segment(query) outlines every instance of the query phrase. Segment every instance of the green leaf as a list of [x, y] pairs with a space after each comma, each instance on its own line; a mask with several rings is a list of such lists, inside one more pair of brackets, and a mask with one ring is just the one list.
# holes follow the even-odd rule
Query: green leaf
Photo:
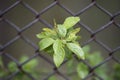
[[57, 80], [56, 76], [51, 76], [47, 79], [50, 80]]
[[75, 28], [77, 29], [74, 29], [70, 31], [69, 30], [68, 36], [66, 40], [69, 41], [75, 41], [76, 40], [78, 36], [75, 35], [80, 31], [80, 28]]
[[42, 50], [48, 47], [54, 43], [54, 40], [51, 38], [45, 38], [43, 39], [39, 42], [40, 51], [41, 50]]
[[[36, 58], [35, 58], [31, 60], [22, 66], [23, 70], [24, 70], [32, 74], [34, 74], [35, 69], [38, 64], [38, 62]], [[20, 63], [23, 63], [29, 59], [29, 57], [27, 56], [22, 56], [20, 59]], [[20, 73], [22, 74], [24, 73]], [[21, 75], [21, 76], [22, 76], [23, 75]]]
[[67, 47], [74, 53], [76, 54], [78, 58], [85, 59], [85, 57], [84, 53], [82, 49], [78, 44], [72, 43], [67, 43]]
[[79, 17], [72, 17], [74, 16], [66, 18], [63, 25], [67, 28], [65, 29], [68, 29], [72, 27], [81, 20], [80, 19]]
[[54, 51], [53, 50], [53, 45], [50, 46], [43, 50], [46, 52], [50, 55], [53, 56]]
[[79, 63], [77, 66], [77, 71], [78, 75], [82, 80], [86, 75], [87, 77], [88, 71], [88, 69], [86, 65], [82, 63]]
[[9, 61], [8, 68], [10, 72], [15, 72], [17, 69], [18, 71], [16, 63], [11, 61], [10, 63]]
[[53, 33], [55, 32], [51, 29], [47, 28], [43, 28], [43, 31]]
[[30, 72], [34, 71], [34, 69], [38, 64], [37, 59], [33, 59], [30, 61], [24, 65], [23, 64], [23, 69], [28, 72]]
[[58, 33], [60, 37], [65, 37], [67, 32], [66, 28], [62, 25], [58, 24], [60, 25], [57, 25], [58, 29]]
[[64, 62], [65, 52], [63, 48], [63, 45], [61, 41], [62, 40], [57, 39], [54, 43], [53, 45], [54, 55], [53, 56], [54, 62], [57, 68], [58, 67], [62, 64], [63, 60]]
[[120, 80], [120, 64], [116, 64], [118, 63], [114, 64], [113, 68], [114, 66], [114, 72], [116, 72], [112, 74], [114, 78], [114, 80]]
[[73, 58], [72, 57], [72, 51], [67, 48], [67, 46], [65, 46], [64, 49], [66, 54], [66, 58], [69, 59]]
[[75, 68], [77, 67], [72, 65], [74, 65], [74, 59], [70, 59], [70, 61], [69, 59], [66, 66], [67, 68], [66, 67], [67, 71], [67, 74], [72, 74], [70, 73], [74, 72], [74, 68]]
[[[93, 66], [94, 66], [103, 61], [103, 57], [101, 56], [100, 52], [96, 52], [98, 51], [94, 52], [92, 55], [88, 55], [87, 58], [89, 61], [89, 63]], [[96, 58], [96, 60], [93, 59]]]
[[54, 28], [57, 28], [57, 24], [55, 19], [53, 19], [54, 24]]
[[51, 38], [49, 37], [53, 38], [57, 38], [57, 35], [55, 31], [51, 29], [47, 28], [43, 28], [43, 31], [45, 32], [42, 32], [36, 35], [38, 39], [39, 37], [39, 39], [46, 38]]
[[[82, 48], [84, 52], [85, 53], [89, 53], [90, 51], [90, 47], [91, 46], [87, 45]], [[88, 55], [88, 57], [89, 57], [89, 56]]]
[[40, 39], [42, 38], [46, 38], [47, 37], [45, 33], [46, 32], [42, 32], [36, 35], [36, 37]]

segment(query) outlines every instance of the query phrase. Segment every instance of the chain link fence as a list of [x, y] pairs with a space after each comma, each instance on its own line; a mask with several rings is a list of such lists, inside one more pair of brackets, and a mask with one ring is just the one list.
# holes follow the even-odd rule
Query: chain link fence
[[[50, 80], [49, 78], [52, 76], [57, 75], [58, 80], [74, 80], [71, 76], [76, 75], [78, 75], [74, 72], [70, 74], [67, 74], [63, 71], [66, 69], [65, 67], [69, 60], [65, 60], [59, 69], [56, 68], [53, 62], [51, 57], [46, 54], [47, 53], [40, 52], [37, 44], [38, 40], [36, 39], [35, 35], [40, 32], [42, 27], [48, 27], [52, 28], [53, 27], [52, 23], [53, 18], [57, 19], [57, 23], [62, 22], [65, 17], [70, 16], [80, 16], [81, 20], [77, 25], [81, 27], [81, 34], [83, 38], [83, 41], [80, 41], [82, 47], [89, 45], [93, 43], [97, 45], [92, 46], [93, 51], [99, 48], [96, 47], [100, 47], [100, 49], [101, 53], [104, 58], [103, 61], [94, 66], [92, 66], [85, 60], [79, 60], [75, 57], [74, 57], [76, 62], [79, 63], [84, 63], [88, 68], [88, 75], [87, 75], [82, 79], [85, 80], [93, 80], [89, 78], [93, 76], [94, 76], [98, 79], [94, 79], [96, 80], [105, 80], [105, 79], [95, 72], [95, 70], [105, 64], [109, 64], [109, 66], [113, 65], [113, 63], [115, 63], [120, 64], [120, 34], [119, 36], [120, 30], [120, 9], [119, 5], [116, 11], [110, 12], [111, 8], [108, 7], [107, 9], [102, 6], [108, 4], [112, 4], [111, 6], [117, 5], [120, 1], [115, 0], [111, 0], [111, 3], [109, 3], [109, 1], [105, 4], [103, 4], [104, 2], [105, 1], [101, 1], [102, 3], [96, 0], [85, 0], [87, 1], [81, 0], [74, 0], [70, 1], [68, 0], [64, 1], [60, 0], [44, 0], [37, 0], [33, 1], [21, 0], [5, 0], [1, 1], [0, 20], [0, 37], [1, 35], [0, 42], [0, 56], [2, 57], [2, 61], [4, 64], [4, 68], [10, 62], [8, 61], [13, 61], [17, 66], [18, 70], [15, 71], [4, 77], [0, 75], [0, 80], [16, 80], [13, 78], [17, 76], [19, 72], [21, 72], [26, 76], [28, 77], [28, 80]], [[43, 72], [40, 74], [41, 78], [36, 79], [32, 74], [23, 69], [23, 66], [28, 63], [32, 60], [36, 58], [40, 60], [38, 70], [42, 72], [43, 66], [46, 70], [50, 70], [47, 73]], [[21, 63], [20, 63], [18, 59], [20, 55], [29, 55], [28, 59]], [[94, 22], [97, 21], [97, 18], [91, 17], [95, 15], [96, 15], [103, 18], [100, 21], [102, 20], [104, 24], [98, 26], [96, 25], [100, 23]], [[90, 14], [92, 13], [88, 11], [94, 7], [94, 11], [91, 16]], [[96, 29], [95, 28], [91, 27], [86, 23], [89, 23], [90, 22]], [[56, 8], [54, 11], [55, 14], [53, 16], [52, 10], [55, 6]], [[24, 18], [20, 20], [15, 17], [19, 17], [17, 16]], [[104, 33], [108, 31], [110, 31], [115, 33]], [[108, 17], [101, 16], [102, 13]], [[109, 73], [116, 73], [114, 72], [109, 70]], [[59, 7], [63, 11], [59, 12]], [[30, 3], [34, 3], [35, 1], [35, 5], [34, 6]], [[109, 45], [110, 44], [105, 42], [109, 42], [113, 43]], [[45, 4], [45, 7], [40, 5]], [[8, 6], [1, 6], [5, 4]], [[100, 33], [103, 37], [99, 36]], [[22, 9], [19, 12], [18, 9]], [[30, 17], [26, 16], [30, 14]], [[110, 28], [112, 24], [113, 28]], [[109, 36], [113, 36], [110, 39]], [[81, 80], [79, 78], [75, 80]], [[82, 6], [77, 6], [80, 4]], [[115, 2], [116, 1], [115, 5], [113, 2]], [[36, 6], [38, 7], [40, 8], [36, 8]], [[89, 15], [88, 19], [87, 15]], [[52, 20], [48, 20], [48, 19], [52, 19]], [[118, 38], [113, 38], [116, 37]], [[113, 44], [115, 43], [116, 45]], [[23, 47], [18, 47], [21, 46]], [[13, 52], [14, 54], [11, 53]], [[116, 54], [117, 56], [114, 55]], [[109, 62], [112, 61], [114, 62]], [[75, 66], [77, 65], [72, 65]]]

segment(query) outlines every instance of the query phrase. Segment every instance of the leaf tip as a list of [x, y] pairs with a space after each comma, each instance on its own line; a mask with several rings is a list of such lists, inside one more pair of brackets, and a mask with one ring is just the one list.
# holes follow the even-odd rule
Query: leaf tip
[[36, 34], [36, 37], [39, 38], [39, 34]]

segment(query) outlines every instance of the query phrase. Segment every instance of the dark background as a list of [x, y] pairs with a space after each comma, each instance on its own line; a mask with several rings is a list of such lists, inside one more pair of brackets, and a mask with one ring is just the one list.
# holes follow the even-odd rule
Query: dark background
[[[80, 44], [84, 46], [86, 46], [83, 44], [90, 45], [91, 47], [91, 52], [95, 51], [99, 51], [103, 55], [104, 59], [108, 57], [110, 52], [108, 50], [112, 51], [113, 50], [119, 47], [120, 47], [120, 0], [97, 0], [92, 2], [91, 0], [58, 0], [58, 3], [55, 3], [54, 0], [21, 0], [21, 3], [16, 0], [0, 0], [0, 43], [1, 53], [7, 53], [14, 57], [14, 58], [18, 60], [20, 56], [27, 55], [30, 57], [34, 55], [36, 50], [37, 44], [39, 40], [39, 39], [36, 38], [36, 34], [40, 33], [42, 28], [45, 27], [49, 27], [53, 26], [53, 19], [56, 19], [57, 24], [58, 23], [63, 23], [64, 19], [67, 17], [71, 16], [71, 14], [65, 10], [65, 9], [60, 6], [59, 3], [62, 4], [63, 5], [71, 11], [75, 16], [79, 16], [81, 18], [80, 25], [78, 24], [75, 26], [81, 28], [81, 30], [79, 34], [82, 38], [81, 37]], [[41, 69], [43, 66], [48, 69], [49, 66], [51, 70], [51, 67], [47, 62], [40, 58], [39, 59]], [[102, 43], [110, 49], [107, 50], [102, 46], [95, 41], [94, 40], [87, 44], [85, 43], [91, 39], [95, 39], [94, 38]], [[35, 14], [25, 6], [24, 7], [24, 3], [28, 5], [32, 8], [38, 13], [40, 13], [40, 15], [39, 16]], [[120, 62], [120, 49], [114, 53], [115, 58], [117, 58]], [[14, 24], [14, 25], [22, 31], [17, 31], [15, 27], [5, 21], [7, 20]], [[35, 47], [31, 46], [31, 43], [24, 41], [24, 37], [26, 38], [35, 45]], [[112, 23], [104, 29], [103, 29], [99, 32], [96, 31], [98, 31], [103, 27], [111, 22], [112, 21], [114, 22]], [[56, 4], [50, 8], [49, 9], [44, 11], [45, 8], [51, 4]], [[4, 58], [4, 62], [6, 65], [9, 61], [10, 60], [5, 57]], [[100, 6], [105, 9], [102, 10], [97, 7], [96, 8], [96, 4], [100, 5]], [[8, 45], [7, 44], [15, 38], [19, 38], [12, 42], [12, 44]], [[109, 64], [112, 64], [117, 63], [113, 60], [110, 60]], [[18, 4], [16, 6], [10, 9], [8, 9], [8, 8], [14, 4]], [[52, 62], [52, 58], [43, 54], [45, 56], [51, 60]], [[82, 11], [88, 6], [90, 7], [85, 10], [86, 11]], [[97, 32], [94, 37], [93, 38], [93, 33]], [[116, 14], [119, 14], [115, 17], [112, 17]], [[37, 19], [41, 19], [39, 20], [37, 22]], [[7, 10], [9, 10], [5, 12], [6, 9]], [[29, 24], [34, 23], [31, 25]], [[64, 72], [63, 69], [62, 72]], [[39, 52], [42, 53], [44, 52]]]

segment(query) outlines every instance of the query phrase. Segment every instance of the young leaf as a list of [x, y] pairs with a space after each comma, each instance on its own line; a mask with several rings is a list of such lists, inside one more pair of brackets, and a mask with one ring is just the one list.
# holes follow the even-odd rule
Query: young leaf
[[67, 18], [66, 18], [63, 25], [67, 28], [65, 29], [68, 29], [72, 27], [81, 20], [80, 19], [79, 17], [69, 17]]
[[78, 75], [82, 80], [86, 75], [87, 77], [88, 71], [88, 69], [86, 65], [82, 63], [79, 63], [77, 66], [77, 71]]
[[55, 34], [55, 31], [49, 28], [43, 28], [43, 31], [53, 34]]
[[41, 50], [42, 50], [48, 47], [53, 44], [54, 40], [51, 38], [45, 38], [43, 39], [39, 42], [40, 51]]
[[74, 43], [67, 43], [67, 46], [72, 52], [76, 54], [78, 58], [85, 59], [85, 56], [83, 51], [81, 47], [78, 45]]
[[61, 40], [57, 39], [54, 43], [53, 45], [54, 55], [53, 56], [54, 62], [56, 66], [57, 67], [58, 67], [62, 64], [63, 60], [64, 62], [65, 52], [63, 48]]
[[55, 19], [53, 19], [54, 24], [54, 28], [57, 28], [57, 24]]
[[66, 28], [62, 25], [58, 24], [60, 25], [57, 25], [58, 29], [58, 33], [60, 37], [65, 37], [67, 32]]
[[45, 38], [46, 38], [46, 36], [45, 32], [42, 32], [36, 35], [36, 37], [40, 39]]
[[45, 32], [42, 32], [36, 35], [38, 39], [39, 38], [40, 39], [45, 38], [49, 38], [49, 37], [53, 38], [57, 38], [57, 35], [55, 31], [51, 29], [47, 28], [43, 28], [43, 31]]
[[55, 37], [56, 35], [56, 33], [44, 32], [42, 32], [36, 35], [36, 36], [40, 39], [52, 37]]
[[70, 33], [77, 34], [80, 30], [80, 28], [78, 28], [71, 30]]
[[76, 40], [78, 36], [75, 35], [80, 31], [80, 28], [77, 28], [72, 30], [68, 33], [68, 36], [66, 40], [68, 41], [72, 41]]

